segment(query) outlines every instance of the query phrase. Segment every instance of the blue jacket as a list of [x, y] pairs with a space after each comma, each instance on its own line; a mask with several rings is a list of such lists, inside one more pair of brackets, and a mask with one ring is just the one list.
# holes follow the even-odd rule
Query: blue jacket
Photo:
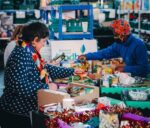
[[[6, 68], [5, 71], [4, 81], [5, 87], [4, 92], [1, 98], [0, 99], [0, 109], [17, 114], [29, 115], [29, 111], [32, 111], [37, 110], [37, 91], [40, 89], [48, 89], [48, 85], [42, 82], [40, 78], [39, 72], [35, 63], [32, 58], [32, 57], [31, 53], [26, 51], [24, 47], [16, 46], [14, 50], [12, 52], [7, 62]], [[70, 68], [66, 68], [53, 66], [47, 64], [46, 67], [50, 76], [53, 79], [66, 77], [74, 74], [74, 69]]]
[[88, 60], [95, 60], [108, 59], [122, 57], [124, 62], [125, 62], [124, 72], [128, 72], [132, 74], [133, 76], [137, 76], [146, 77], [146, 76], [148, 72], [148, 59], [147, 50], [144, 44], [140, 39], [136, 38], [132, 35], [129, 35], [129, 36], [125, 43], [124, 41], [122, 44], [115, 43], [115, 42], [110, 46], [104, 49], [97, 52], [91, 53], [86, 54], [87, 61]]

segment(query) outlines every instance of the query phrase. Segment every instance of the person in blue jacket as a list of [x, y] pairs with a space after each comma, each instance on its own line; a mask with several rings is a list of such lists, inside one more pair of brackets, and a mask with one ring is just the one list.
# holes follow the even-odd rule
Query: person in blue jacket
[[58, 78], [62, 78], [67, 77], [73, 75], [76, 70], [69, 68], [59, 67], [45, 63], [41, 56], [39, 52], [40, 50], [44, 45], [47, 39], [49, 34], [49, 30], [48, 29], [43, 23], [37, 22], [33, 22], [23, 27], [22, 31], [19, 35], [19, 39], [18, 44], [14, 49], [11, 54], [7, 62], [5, 71], [4, 80], [5, 87], [4, 92], [0, 99], [0, 126], [10, 128], [30, 128], [30, 123], [29, 112], [32, 111], [36, 111], [38, 110], [37, 99], [37, 91], [40, 89], [46, 89], [50, 88], [51, 89], [56, 90], [57, 88], [56, 84], [51, 83], [50, 81], [55, 79]]
[[97, 51], [99, 52], [90, 53], [83, 55], [81, 55], [77, 58], [83, 61], [88, 60], [98, 60], [115, 58], [122, 57], [123, 61], [125, 62], [125, 66], [120, 67], [116, 67], [116, 71], [126, 72], [131, 73], [132, 76], [135, 76], [146, 77], [148, 72], [148, 59], [147, 50], [145, 46], [144, 42], [139, 39], [135, 37], [131, 34], [131, 29], [129, 24], [126, 20], [121, 19], [115, 20], [114, 20], [111, 25], [112, 30], [113, 28], [114, 38], [115, 42], [110, 46], [104, 49]]

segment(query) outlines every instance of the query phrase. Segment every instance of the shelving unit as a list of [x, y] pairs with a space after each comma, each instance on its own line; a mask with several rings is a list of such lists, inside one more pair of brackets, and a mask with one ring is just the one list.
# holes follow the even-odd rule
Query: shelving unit
[[[58, 6], [51, 6], [51, 18], [54, 19], [56, 18], [56, 13], [57, 11], [59, 15], [58, 20], [58, 32], [54, 32], [52, 29], [51, 34], [51, 38], [58, 37], [56, 38], [60, 40], [65, 39], [81, 39], [85, 38], [88, 39], [92, 39], [93, 37], [93, 9], [92, 5], [68, 5], [70, 6], [66, 5], [62, 5]], [[77, 16], [77, 13], [82, 11], [83, 10], [87, 10], [88, 14], [87, 18], [88, 26], [88, 32], [85, 33], [81, 32], [63, 32], [62, 30], [63, 24], [63, 20], [62, 15], [64, 11], [75, 11], [76, 16], [75, 18], [79, 20], [80, 20], [80, 18], [83, 18], [81, 14], [80, 17]]]
[[[141, 15], [144, 14], [150, 14], [150, 0], [130, 0], [132, 1], [126, 0], [122, 0], [124, 1], [120, 1], [118, 4], [118, 7], [117, 11], [118, 17], [119, 19], [123, 17], [123, 18], [132, 22], [131, 20], [133, 20], [130, 16], [132, 15], [130, 14], [137, 15], [137, 16], [138, 17], [134, 18], [135, 20], [136, 18], [137, 24], [136, 28], [134, 27], [132, 27], [133, 32], [136, 32], [140, 38], [141, 34], [142, 32], [143, 34], [143, 30], [140, 29], [142, 29], [141, 26], [141, 17], [142, 19]], [[137, 32], [138, 30], [138, 34]]]
[[[16, 25], [23, 24], [29, 21], [30, 19], [31, 21], [32, 16], [35, 16], [35, 10], [15, 10], [11, 9], [13, 10], [0, 10], [1, 17], [0, 21], [1, 21], [0, 25], [1, 29], [0, 34], [5, 33], [6, 33], [6, 38], [3, 38], [3, 36], [0, 36], [1, 43], [2, 42], [4, 42], [9, 41], [13, 31]], [[36, 18], [34, 17], [33, 17], [34, 19]], [[19, 17], [20, 16], [22, 17]]]
[[[137, 33], [140, 38], [142, 33], [143, 35], [143, 33], [146, 34], [150, 34], [150, 19], [148, 18], [146, 19], [148, 20], [146, 24], [146, 28], [144, 28], [146, 29], [142, 28], [143, 16], [142, 17], [143, 14], [146, 15], [148, 16], [146, 17], [150, 17], [150, 11], [141, 10], [137, 11], [129, 10], [123, 10], [119, 11], [118, 9], [117, 13], [118, 11], [118, 15], [122, 15], [123, 14], [124, 15], [128, 15], [128, 17], [131, 27], [132, 27], [132, 31]], [[137, 18], [134, 19], [137, 20], [136, 23], [133, 19], [131, 22], [130, 17], [130, 15], [131, 13], [137, 15]], [[133, 27], [131, 23], [134, 21], [134, 24], [136, 24], [135, 27], [134, 25]], [[121, 16], [117, 16], [119, 17]]]
[[[28, 22], [30, 18], [31, 20], [33, 20], [31, 19], [36, 20], [35, 13], [36, 10], [34, 9], [32, 10], [0, 10], [0, 15], [1, 13], [5, 13], [9, 15], [11, 15], [9, 14], [13, 15], [14, 18], [13, 19], [14, 24], [20, 24]], [[18, 18], [17, 16], [20, 12], [21, 18]]]
[[0, 10], [0, 13], [4, 13], [2, 12], [9, 13], [16, 13], [17, 11], [20, 12], [18, 11], [30, 12], [34, 12], [36, 10]]

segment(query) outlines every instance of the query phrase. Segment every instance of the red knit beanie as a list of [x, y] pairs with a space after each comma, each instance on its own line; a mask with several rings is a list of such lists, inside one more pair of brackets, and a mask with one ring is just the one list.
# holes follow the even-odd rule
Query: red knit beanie
[[119, 20], [114, 20], [111, 25], [112, 28], [114, 33], [115, 37], [119, 38], [121, 41], [124, 41], [126, 38], [131, 32], [131, 28], [128, 21], [127, 21], [123, 19], [117, 19]]

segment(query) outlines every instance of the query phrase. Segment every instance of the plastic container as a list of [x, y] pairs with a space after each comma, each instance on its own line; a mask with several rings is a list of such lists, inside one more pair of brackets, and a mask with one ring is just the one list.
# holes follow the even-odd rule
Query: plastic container
[[[123, 92], [122, 90], [122, 99], [125, 103], [127, 107], [130, 107], [144, 109], [150, 109], [150, 100], [148, 96], [147, 100], [132, 100], [130, 96], [129, 95], [129, 91], [128, 90], [124, 90]], [[147, 89], [149, 88], [140, 88], [136, 89], [132, 89], [135, 90], [142, 91]]]

